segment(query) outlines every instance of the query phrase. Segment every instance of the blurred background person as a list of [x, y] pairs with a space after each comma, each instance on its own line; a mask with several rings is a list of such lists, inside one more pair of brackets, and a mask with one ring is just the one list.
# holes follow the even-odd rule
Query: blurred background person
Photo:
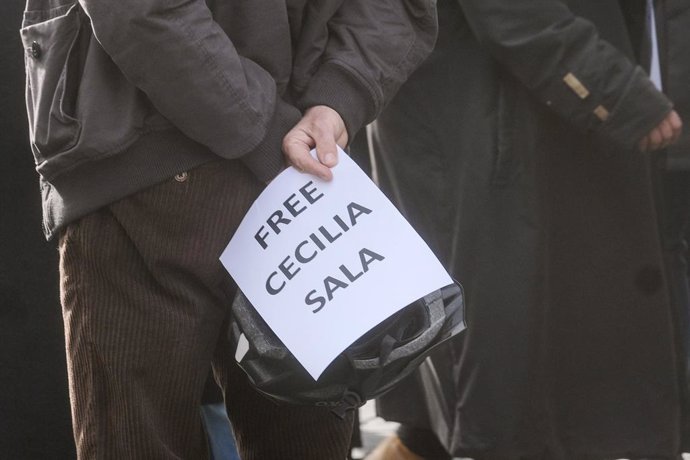
[[[679, 251], [673, 250], [661, 228], [671, 215], [662, 194], [668, 182], [665, 148], [678, 141], [688, 108], [688, 53], [666, 45], [679, 40], [687, 48], [688, 2], [669, 0], [657, 4], [657, 31], [645, 0], [512, 0], [439, 0], [440, 35], [434, 53], [404, 86], [370, 130], [375, 177], [467, 291], [468, 329], [463, 339], [435, 354], [416, 376], [379, 400], [379, 414], [402, 425], [397, 437], [388, 438], [367, 459], [447, 459], [454, 455], [481, 459], [532, 459], [677, 458], [687, 429], [687, 390], [679, 317], [686, 306], [678, 266], [667, 263]], [[667, 97], [650, 78], [652, 61], [667, 83]]]

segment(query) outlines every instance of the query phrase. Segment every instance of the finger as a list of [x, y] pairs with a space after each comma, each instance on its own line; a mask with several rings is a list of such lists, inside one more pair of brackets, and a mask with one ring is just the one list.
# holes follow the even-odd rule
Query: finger
[[676, 111], [672, 111], [668, 118], [669, 118], [670, 123], [674, 133], [672, 143], [676, 143], [682, 133], [683, 128], [683, 124], [682, 120]]
[[657, 150], [662, 143], [662, 135], [660, 129], [657, 127], [650, 132], [649, 137], [649, 142], [648, 149], [651, 151]]
[[674, 109], [669, 115], [668, 117], [667, 117], [674, 129], [682, 129], [683, 124], [682, 120], [678, 114]]
[[662, 121], [658, 127], [660, 129], [662, 136], [662, 140], [667, 141], [672, 139], [674, 135], [674, 130], [669, 118], [668, 117]]
[[338, 162], [337, 145], [333, 133], [329, 133], [321, 131], [318, 131], [318, 135], [315, 134], [316, 152], [320, 162], [328, 167], [334, 167]]
[[296, 127], [287, 133], [282, 142], [282, 149], [289, 163], [296, 167], [297, 169], [304, 170], [304, 165], [303, 164], [306, 158], [304, 154], [309, 152], [313, 147], [313, 143], [310, 137], [305, 134], [299, 127]]
[[305, 121], [307, 124], [306, 134], [310, 136], [314, 144], [318, 160], [327, 167], [334, 167], [337, 163], [337, 153], [336, 134], [335, 130], [327, 117], [328, 112], [316, 110], [311, 110], [305, 116]]
[[667, 118], [662, 121], [658, 127], [661, 134], [661, 142], [658, 148], [663, 148], [667, 146], [672, 140], [674, 136], [674, 131], [670, 122]]
[[315, 159], [309, 154], [307, 159], [306, 157], [302, 163], [301, 161], [302, 168], [302, 172], [313, 175], [322, 179], [328, 181], [332, 180], [332, 173], [329, 167], [323, 164]]
[[293, 153], [288, 156], [291, 164], [300, 172], [313, 175], [329, 182], [332, 178], [332, 174], [330, 168], [324, 165], [315, 159], [308, 153], [301, 153], [297, 154]]
[[318, 161], [311, 156], [310, 151], [312, 147], [312, 141], [303, 133], [290, 131], [283, 141], [283, 150], [288, 160], [288, 162], [301, 172], [314, 175], [322, 179], [327, 181], [332, 179], [332, 174], [329, 168]]
[[307, 110], [304, 118], [310, 122], [310, 127], [309, 132], [315, 140], [317, 156], [321, 162], [330, 167], [336, 166], [338, 159], [338, 146], [345, 147], [347, 144], [347, 132], [343, 121], [339, 114], [332, 108], [325, 106], [314, 106]]

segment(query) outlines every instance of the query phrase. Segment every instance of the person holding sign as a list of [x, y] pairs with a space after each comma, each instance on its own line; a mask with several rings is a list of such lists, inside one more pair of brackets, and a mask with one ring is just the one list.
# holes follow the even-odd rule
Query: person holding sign
[[[380, 415], [405, 427], [366, 460], [472, 458], [477, 460], [646, 458], [675, 459], [690, 447], [686, 382], [680, 337], [687, 335], [673, 323], [687, 305], [683, 303], [684, 276], [665, 264], [668, 248], [657, 219], [668, 211], [660, 199], [666, 147], [679, 145], [688, 159], [687, 135], [681, 137], [681, 118], [689, 119], [687, 36], [690, 6], [684, 1], [439, 0], [440, 37], [430, 59], [412, 76], [376, 122], [371, 132], [380, 186], [397, 203], [466, 290], [468, 328], [463, 340], [433, 356], [435, 375], [428, 371], [380, 398]], [[665, 85], [654, 85], [654, 53]], [[687, 197], [677, 193], [679, 205]]]
[[[202, 459], [208, 454], [199, 411], [201, 394], [210, 366], [222, 388], [242, 459], [342, 460], [347, 454], [353, 418], [338, 419], [325, 409], [277, 406], [252, 390], [236, 365], [223, 330], [236, 287], [217, 259], [252, 202], [287, 163], [325, 181], [332, 177], [329, 167], [337, 163], [336, 146], [344, 147], [357, 130], [375, 118], [408, 75], [429, 54], [436, 36], [435, 3], [425, 0], [331, 0], [308, 2], [301, 0], [216, 1], [190, 0], [28, 0], [21, 32], [26, 53], [27, 101], [32, 147], [40, 177], [46, 237], [59, 240], [62, 306], [64, 314], [74, 433], [79, 458]], [[307, 190], [303, 200], [317, 199]], [[270, 243], [270, 233], [257, 235]], [[285, 204], [297, 213], [296, 202]], [[316, 147], [317, 160], [309, 154]]]

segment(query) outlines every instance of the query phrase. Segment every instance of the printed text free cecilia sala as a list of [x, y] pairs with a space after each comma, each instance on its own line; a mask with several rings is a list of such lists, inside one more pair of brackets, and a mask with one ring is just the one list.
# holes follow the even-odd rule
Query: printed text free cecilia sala
[[[322, 225], [297, 244], [294, 250], [282, 260], [275, 271], [271, 272], [265, 281], [265, 289], [271, 295], [277, 295], [284, 289], [288, 281], [292, 280], [301, 270], [301, 265], [307, 264], [316, 258], [319, 253], [323, 251], [355, 226], [361, 218], [372, 213], [371, 209], [355, 202], [349, 202], [342, 216], [336, 213], [328, 224]], [[283, 208], [275, 211], [266, 219], [266, 224], [260, 226], [254, 237], [257, 242], [263, 249], [267, 249], [271, 234], [279, 235], [283, 227], [288, 225], [303, 212], [325, 195], [317, 189], [313, 181], [309, 181], [283, 201]], [[315, 289], [308, 292], [305, 297], [305, 304], [313, 308], [314, 313], [319, 312], [333, 297], [337, 289], [345, 288], [369, 271], [370, 265], [375, 262], [383, 261], [385, 257], [367, 248], [361, 248], [359, 252], [355, 270], [343, 264], [339, 265], [339, 274], [325, 276], [323, 280], [323, 290]]]

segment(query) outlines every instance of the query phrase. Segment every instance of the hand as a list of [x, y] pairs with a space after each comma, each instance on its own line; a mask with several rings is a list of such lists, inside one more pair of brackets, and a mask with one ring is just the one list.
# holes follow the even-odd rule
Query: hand
[[678, 139], [682, 130], [682, 121], [676, 111], [672, 110], [661, 123], [640, 140], [638, 146], [641, 152], [648, 152], [664, 148], [671, 144], [675, 143]]
[[[314, 106], [307, 110], [300, 121], [287, 134], [283, 139], [282, 148], [289, 163], [302, 172], [314, 175], [324, 180], [328, 181], [332, 179], [332, 173], [330, 169], [338, 163], [336, 144], [343, 148], [347, 145], [348, 135], [344, 122], [336, 111], [326, 106]], [[318, 161], [311, 156], [309, 152], [316, 147]]]

